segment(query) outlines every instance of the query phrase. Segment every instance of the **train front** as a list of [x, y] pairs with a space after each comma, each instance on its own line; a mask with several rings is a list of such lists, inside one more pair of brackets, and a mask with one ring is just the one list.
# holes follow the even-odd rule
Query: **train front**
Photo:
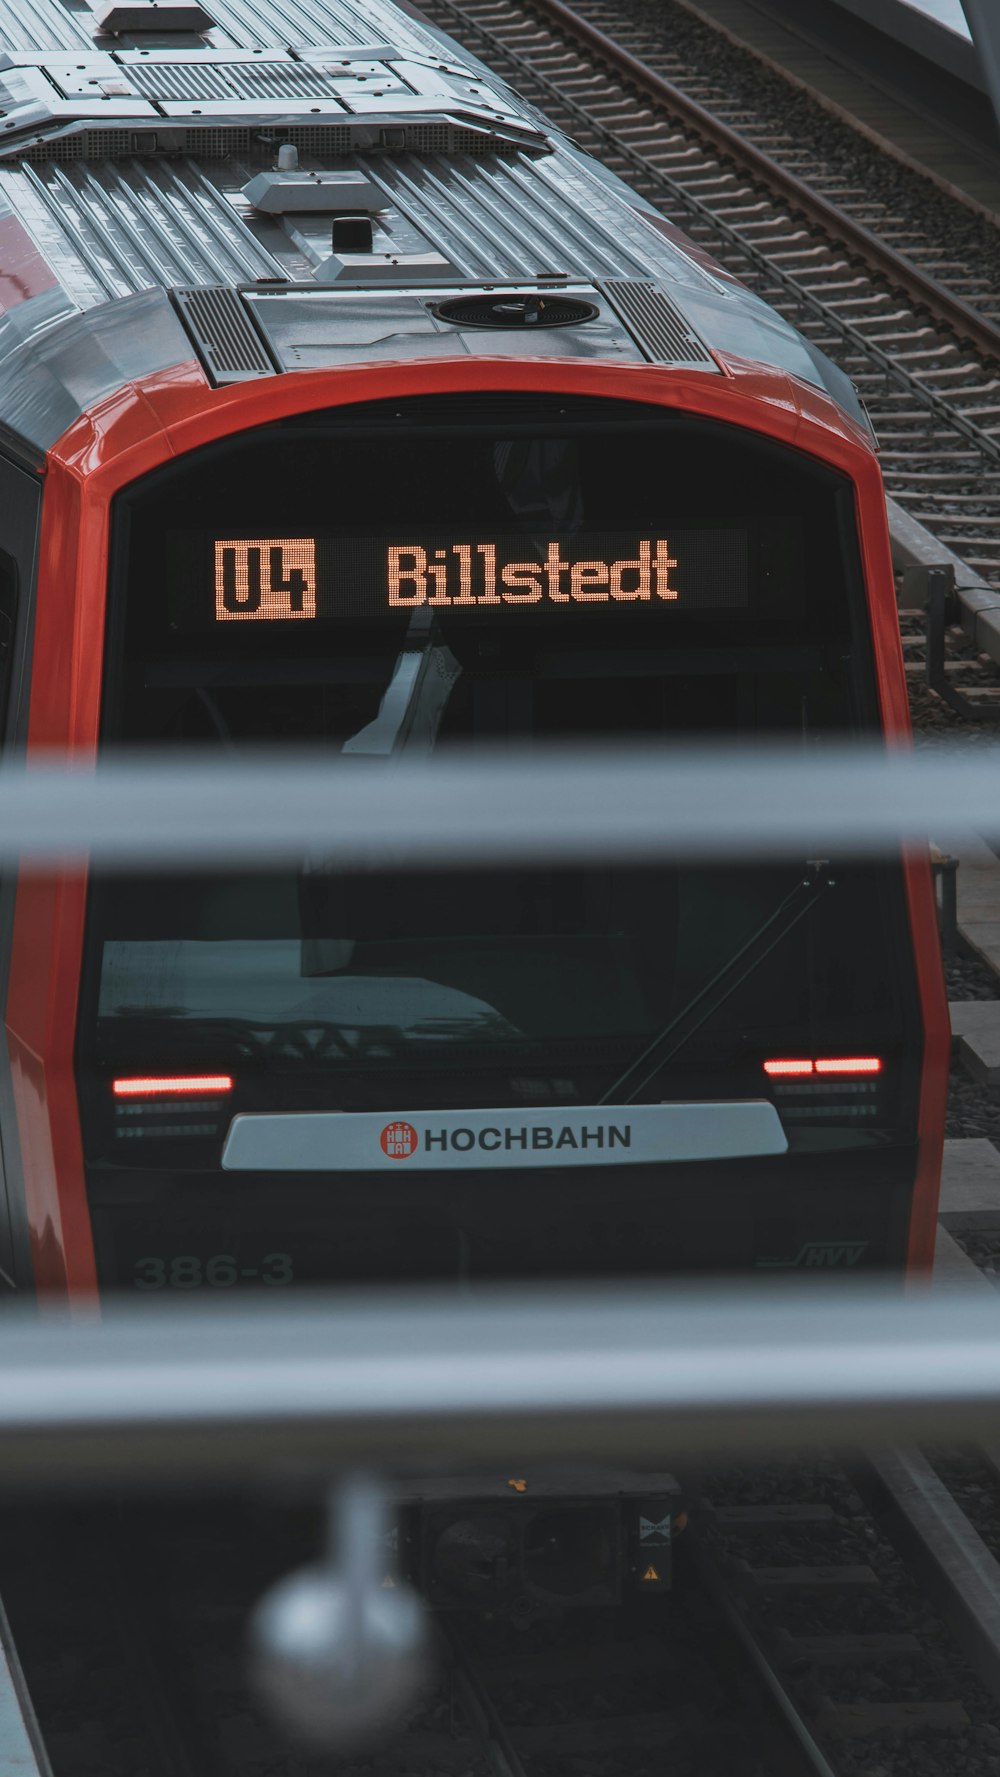
[[[279, 81], [286, 115], [270, 123], [253, 95], [195, 104], [168, 129], [145, 116], [193, 76], [198, 51], [101, 50], [116, 71], [100, 102], [72, 93], [44, 127], [13, 104], [7, 130], [35, 132], [20, 159], [5, 145], [4, 189], [23, 247], [22, 357], [0, 358], [5, 430], [35, 443], [0, 464], [22, 491], [3, 510], [25, 517], [15, 675], [29, 750], [320, 747], [338, 773], [382, 772], [400, 755], [635, 741], [743, 745], [776, 737], [807, 751], [846, 736], [905, 736], [907, 717], [882, 490], [871, 438], [846, 378], [616, 181], [392, 15], [410, 41], [374, 62], [372, 49], [211, 49], [212, 82]], [[943, 1103], [944, 1009], [927, 863], [839, 859], [753, 866], [530, 868], [346, 875], [331, 833], [294, 869], [149, 879], [23, 876], [17, 886], [6, 1010], [10, 1071], [0, 1083], [10, 1231], [0, 1268], [57, 1294], [278, 1291], [300, 1284], [856, 1270], [926, 1264], [933, 1233]], [[131, 136], [109, 129], [127, 86]], [[41, 504], [36, 568], [29, 495]], [[58, 56], [44, 78], [73, 85]]]
[[[119, 1292], [153, 1300], [277, 1295], [297, 1285], [612, 1279], [706, 1273], [900, 1271], [926, 1262], [934, 1228], [946, 1050], [937, 941], [927, 859], [625, 866], [612, 856], [589, 866], [346, 872], [317, 812], [317, 847], [294, 868], [150, 876], [22, 877], [17, 887], [7, 1011], [12, 1113], [3, 1135], [13, 1226], [25, 1229], [36, 1284], [60, 1295]], [[125, 401], [102, 434], [88, 423], [48, 465], [34, 625], [31, 712], [36, 745], [59, 731], [75, 750], [321, 748], [335, 773], [384, 773], [401, 757], [475, 751], [661, 742], [682, 771], [685, 742], [713, 740], [733, 753], [765, 737], [816, 750], [846, 736], [901, 736], [907, 720], [880, 480], [870, 444], [827, 396], [770, 367], [554, 362], [519, 351], [264, 377], [238, 391], [210, 388], [199, 363]], [[422, 1485], [403, 1524], [407, 1565], [440, 1605], [535, 1609], [614, 1602], [627, 1586], [668, 1586], [677, 1497], [671, 1476], [517, 1477]]]
[[[99, 1287], [153, 1293], [279, 1290], [295, 1283], [609, 1277], [755, 1269], [902, 1267], [919, 1176], [924, 1034], [907, 874], [898, 863], [624, 866], [344, 874], [331, 833], [297, 869], [145, 879], [93, 876], [88, 889], [73, 1061], [90, 1228]], [[101, 745], [236, 751], [294, 744], [328, 749], [335, 771], [370, 773], [417, 752], [648, 741], [718, 740], [734, 750], [766, 736], [814, 749], [845, 734], [878, 733], [883, 721], [851, 479], [776, 439], [675, 407], [582, 394], [484, 389], [389, 398], [291, 414], [180, 456], [120, 490], [111, 506]]]

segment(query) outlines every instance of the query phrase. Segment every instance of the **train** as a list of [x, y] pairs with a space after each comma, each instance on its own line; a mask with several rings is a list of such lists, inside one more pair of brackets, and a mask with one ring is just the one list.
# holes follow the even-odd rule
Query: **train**
[[[0, 1], [0, 699], [8, 756], [79, 763], [131, 749], [323, 747], [341, 770], [372, 770], [406, 751], [548, 743], [783, 739], [808, 750], [851, 736], [907, 745], [908, 710], [878, 446], [850, 378], [796, 330], [410, 5], [348, 0], [71, 0]], [[0, 1058], [0, 1276], [6, 1289], [56, 1301], [280, 1292], [303, 1283], [397, 1283], [761, 1273], [925, 1273], [932, 1262], [949, 1042], [933, 887], [927, 856], [787, 863], [344, 874], [331, 835], [298, 870], [118, 877], [78, 867], [10, 872], [0, 884], [0, 957], [7, 1037]], [[665, 1499], [650, 1499], [642, 1522], [662, 1523]]]

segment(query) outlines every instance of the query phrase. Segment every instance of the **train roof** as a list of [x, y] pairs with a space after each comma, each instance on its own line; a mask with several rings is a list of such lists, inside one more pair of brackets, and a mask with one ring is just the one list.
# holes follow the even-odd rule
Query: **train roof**
[[489, 353], [676, 365], [721, 375], [718, 358], [750, 359], [786, 371], [828, 393], [856, 422], [864, 418], [849, 378], [765, 304], [710, 262], [628, 187], [579, 151], [470, 56], [412, 12], [376, 0], [143, 0], [0, 0], [0, 411], [6, 433], [43, 452], [85, 411], [127, 383], [199, 357], [211, 383], [224, 385], [287, 372], [377, 361]]

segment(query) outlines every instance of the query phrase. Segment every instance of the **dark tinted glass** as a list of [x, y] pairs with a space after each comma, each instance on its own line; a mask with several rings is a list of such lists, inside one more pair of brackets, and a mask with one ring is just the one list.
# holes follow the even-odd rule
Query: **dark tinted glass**
[[855, 642], [864, 620], [847, 485], [782, 453], [707, 427], [667, 428], [502, 437], [457, 433], [412, 437], [272, 434], [228, 447], [122, 503], [117, 522], [117, 589], [125, 604], [121, 678], [106, 711], [106, 732], [132, 740], [321, 741], [375, 756], [434, 738], [815, 731], [850, 728], [871, 715], [866, 653]]

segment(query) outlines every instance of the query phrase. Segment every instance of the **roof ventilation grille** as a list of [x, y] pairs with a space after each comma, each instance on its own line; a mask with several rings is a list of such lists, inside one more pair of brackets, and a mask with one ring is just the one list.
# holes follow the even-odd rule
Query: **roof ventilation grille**
[[212, 28], [215, 22], [207, 11], [191, 0], [114, 0], [97, 14], [96, 23], [99, 31], [115, 35], [139, 32], [174, 33], [202, 33]]
[[[20, 138], [0, 139], [0, 162], [17, 158], [36, 164], [175, 152], [207, 157], [250, 154], [269, 142], [267, 130], [258, 123], [251, 127], [230, 126], [217, 121], [192, 126], [188, 120], [171, 121], [153, 127], [65, 129], [50, 137], [36, 136], [26, 144]], [[435, 124], [413, 124], [398, 132], [325, 124], [302, 128], [282, 124], [280, 141], [293, 140], [302, 152], [325, 159], [357, 152], [378, 153], [393, 146], [386, 138], [401, 133], [406, 151], [424, 154], [444, 152], [478, 157], [514, 156], [521, 151], [517, 143], [492, 136], [489, 132]]]
[[200, 287], [175, 290], [173, 294], [182, 319], [205, 367], [216, 384], [241, 382], [257, 377], [275, 374], [275, 367], [237, 291], [224, 287]]
[[[157, 59], [155, 50], [145, 62], [126, 62], [128, 78], [143, 96], [154, 102], [203, 108], [215, 101], [246, 101], [249, 112], [257, 102], [285, 101], [302, 106], [315, 101], [331, 101], [330, 83], [319, 70], [274, 56], [259, 63], [227, 63], [221, 60], [172, 62]], [[334, 102], [334, 109], [339, 115], [343, 108]]]
[[679, 309], [652, 283], [628, 280], [605, 280], [602, 287], [615, 309], [649, 360], [656, 362], [702, 365], [713, 370], [717, 368], [711, 353]]
[[499, 329], [522, 329], [580, 325], [596, 318], [600, 311], [594, 304], [556, 292], [503, 292], [454, 298], [434, 305], [433, 312], [437, 318], [457, 326]]

